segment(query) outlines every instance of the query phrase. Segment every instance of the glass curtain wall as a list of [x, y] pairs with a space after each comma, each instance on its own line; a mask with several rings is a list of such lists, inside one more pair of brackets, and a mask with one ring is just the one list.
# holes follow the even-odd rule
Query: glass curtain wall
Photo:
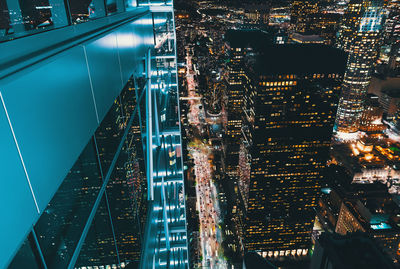
[[8, 268], [97, 268], [123, 268], [129, 266], [136, 269], [139, 265], [147, 214], [147, 186], [145, 156], [143, 152], [142, 133], [140, 119], [142, 115], [136, 104], [145, 99], [143, 85], [136, 83], [145, 79], [132, 77], [114, 102], [111, 108], [92, 137], [30, 233], [11, 263]]
[[172, 1], [138, 1], [139, 6], [150, 6], [154, 28], [154, 39], [155, 45], [154, 50], [149, 52], [147, 67], [148, 76], [147, 85], [146, 105], [141, 107], [147, 115], [152, 114], [151, 121], [147, 121], [146, 136], [151, 134], [152, 139], [146, 142], [147, 147], [152, 150], [147, 152], [153, 165], [148, 167], [149, 199], [148, 221], [145, 236], [145, 245], [140, 268], [188, 268], [188, 257], [184, 187], [183, 176], [183, 166], [179, 112], [179, 100], [177, 84], [176, 45], [174, 18]]
[[[21, 268], [28, 264], [33, 268], [188, 268], [188, 257], [182, 151], [179, 112], [179, 100], [177, 84], [177, 72], [174, 15], [171, 1], [100, 1], [48, 0], [48, 6], [59, 2], [66, 13], [64, 3], [68, 4], [69, 8], [67, 24], [81, 23], [96, 17], [89, 12], [94, 9], [104, 15], [119, 11], [121, 4], [128, 9], [134, 6], [150, 6], [151, 16], [147, 15], [140, 23], [153, 24], [154, 36], [154, 47], [148, 50], [146, 55], [138, 55], [142, 60], [141, 66], [128, 82], [118, 96], [52, 199], [32, 229], [8, 268]], [[20, 5], [24, 0], [15, 1], [0, 0], [2, 16], [10, 10], [5, 4], [17, 1]], [[16, 31], [2, 35], [0, 23], [0, 40], [17, 37]], [[47, 4], [46, 0], [29, 2]], [[25, 27], [21, 34], [28, 34]], [[54, 7], [48, 12], [56, 12]], [[52, 18], [50, 13], [47, 17]]]

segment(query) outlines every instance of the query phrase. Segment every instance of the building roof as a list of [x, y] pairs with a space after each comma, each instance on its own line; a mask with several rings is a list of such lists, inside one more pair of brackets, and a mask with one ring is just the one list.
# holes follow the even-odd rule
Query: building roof
[[226, 31], [225, 36], [225, 41], [233, 48], [250, 48], [257, 49], [262, 46], [268, 44], [272, 44], [273, 40], [273, 36], [269, 33], [264, 31], [248, 29], [249, 30], [231, 30]]
[[256, 73], [260, 75], [275, 74], [321, 74], [336, 73], [343, 74], [345, 70], [347, 57], [345, 52], [325, 45], [315, 44], [290, 44], [286, 45], [280, 45], [264, 46], [257, 58], [253, 68]]
[[244, 268], [249, 269], [257, 268], [258, 269], [278, 269], [274, 265], [256, 253], [254, 252], [249, 252], [245, 254], [244, 257], [243, 264], [244, 262]]
[[385, 268], [389, 269], [394, 267], [390, 260], [376, 245], [370, 238], [360, 233], [348, 234], [344, 236], [337, 234], [323, 233], [318, 240], [321, 246], [324, 250], [325, 255], [327, 255], [329, 260], [334, 266], [333, 268], [349, 269], [353, 268], [376, 269]]
[[318, 35], [306, 35], [298, 33], [293, 33], [292, 38], [292, 40], [298, 43], [320, 43], [320, 44], [324, 42], [324, 39]]
[[393, 98], [400, 98], [400, 88], [397, 88], [393, 89], [384, 89], [381, 91], [390, 97]]

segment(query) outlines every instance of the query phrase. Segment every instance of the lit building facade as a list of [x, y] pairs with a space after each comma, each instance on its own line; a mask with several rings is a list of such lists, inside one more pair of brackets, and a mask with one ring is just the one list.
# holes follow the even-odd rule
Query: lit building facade
[[296, 0], [291, 2], [291, 21], [295, 26], [295, 32], [305, 33], [310, 31], [312, 27], [311, 26], [313, 23], [313, 16], [319, 12], [320, 6], [320, 0]]
[[240, 147], [242, 120], [242, 115], [243, 97], [245, 85], [243, 63], [244, 65], [244, 58], [246, 54], [246, 48], [236, 44], [228, 39], [228, 42], [226, 43], [227, 53], [229, 53], [229, 62], [227, 65], [228, 70], [227, 83], [227, 94], [228, 98], [226, 132], [226, 165], [225, 172], [236, 181], [238, 177], [238, 167]]
[[377, 56], [380, 43], [381, 31], [383, 20], [384, 11], [383, 6], [383, 1], [355, 0], [349, 3], [344, 16], [339, 34], [338, 43], [338, 47], [349, 53], [347, 63], [347, 67], [342, 87], [342, 94], [340, 100], [336, 122], [336, 126], [337, 132], [344, 133], [354, 133], [359, 130], [360, 118], [364, 109], [364, 102]]
[[0, 55], [0, 126], [1, 146], [3, 150], [0, 155], [1, 178], [10, 178], [1, 189], [1, 202], [8, 205], [4, 212], [7, 221], [1, 223], [0, 268], [165, 268], [188, 268], [188, 254], [181, 140], [177, 81], [175, 31], [172, 1], [67, 1], [55, 1], [21, 3], [7, 0], [2, 13], [10, 24], [0, 30], [0, 50], [8, 52]]
[[[248, 197], [243, 197], [247, 202], [245, 232], [245, 248], [249, 251], [257, 251], [264, 256], [275, 257], [290, 257], [306, 255], [311, 244], [311, 232], [315, 215], [314, 211], [320, 186], [321, 172], [327, 160], [333, 126], [338, 100], [335, 96], [339, 93], [345, 67], [345, 55], [341, 51], [318, 45], [281, 45], [268, 48], [256, 58], [255, 63], [250, 64], [248, 72], [251, 81], [251, 85], [245, 95], [245, 115], [244, 140], [248, 144], [247, 149], [250, 154], [250, 174], [248, 190]], [[330, 61], [330, 65], [326, 66], [324, 61]]]

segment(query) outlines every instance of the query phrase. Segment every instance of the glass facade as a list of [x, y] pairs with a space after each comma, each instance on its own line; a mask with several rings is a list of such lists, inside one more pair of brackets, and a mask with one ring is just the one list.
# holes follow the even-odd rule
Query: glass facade
[[[17, 1], [15, 8], [23, 13], [33, 9], [41, 14], [37, 23], [19, 28], [9, 3], [16, 1], [0, 0], [0, 41], [15, 42], [14, 38], [60, 27], [91, 27], [89, 21], [109, 15], [141, 10], [140, 17], [125, 16], [126, 24], [122, 23], [117, 30], [112, 29], [77, 47], [78, 56], [65, 58], [76, 64], [79, 57], [84, 59], [84, 72], [71, 73], [67, 81], [69, 87], [79, 89], [80, 94], [88, 92], [87, 106], [79, 115], [90, 115], [89, 110], [95, 112], [89, 121], [97, 120], [97, 124], [84, 122], [85, 117], [76, 117], [75, 121], [82, 121], [82, 128], [68, 128], [58, 137], [54, 133], [54, 145], [65, 142], [64, 137], [72, 137], [79, 140], [79, 147], [71, 143], [70, 150], [74, 152], [74, 162], [69, 161], [69, 171], [59, 172], [64, 177], [50, 184], [54, 190], [37, 184], [35, 175], [29, 178], [30, 171], [29, 164], [31, 158], [18, 148], [19, 132], [14, 132], [7, 108], [8, 103], [7, 88], [0, 90], [3, 107], [21, 159], [38, 214], [28, 220], [32, 223], [23, 242], [11, 242], [18, 246], [11, 255], [3, 253], [4, 266], [10, 268], [126, 268], [188, 268], [188, 257], [182, 155], [177, 81], [175, 31], [172, 1], [164, 2], [103, 0], [81, 1], [72, 0], [64, 1], [53, 0], [43, 1]], [[72, 102], [69, 108], [61, 113], [81, 109]], [[37, 188], [42, 188], [49, 199], [41, 198]], [[24, 73], [16, 73], [16, 80], [25, 80]], [[72, 83], [79, 78], [83, 86], [79, 87]], [[99, 22], [99, 27], [108, 27], [107, 22]], [[46, 165], [59, 167], [50, 160]], [[62, 23], [55, 23], [65, 15]], [[49, 182], [54, 180], [50, 177], [43, 179]], [[63, 151], [58, 156], [68, 157]], [[64, 71], [54, 68], [55, 73]], [[83, 96], [73, 99], [82, 101]], [[103, 57], [105, 62], [96, 62]], [[54, 163], [62, 161], [56, 157]], [[23, 18], [22, 23], [29, 21]], [[44, 89], [48, 86], [43, 82]], [[61, 88], [59, 95], [63, 96]], [[114, 69], [113, 62], [117, 63]]]
[[91, 139], [79, 158], [46, 208], [34, 227], [46, 264], [51, 268], [62, 268], [67, 265], [79, 240], [84, 227], [84, 222], [88, 217], [98, 194], [102, 183], [100, 168], [98, 163], [94, 141]]
[[179, 111], [179, 100], [177, 84], [176, 42], [172, 1], [138, 1], [138, 5], [152, 5], [152, 18], [154, 26], [154, 34], [155, 48], [148, 57], [152, 61], [147, 63], [147, 72], [152, 75], [147, 78], [147, 89], [152, 91], [146, 95], [146, 115], [153, 114], [152, 121], [146, 120], [146, 137], [153, 133], [151, 141], [146, 141], [147, 149], [153, 149], [147, 151], [148, 159], [152, 160], [153, 165], [148, 168], [148, 193], [151, 201], [149, 205], [147, 227], [145, 235], [145, 244], [141, 268], [188, 268], [188, 257], [184, 187], [183, 176], [183, 166]]

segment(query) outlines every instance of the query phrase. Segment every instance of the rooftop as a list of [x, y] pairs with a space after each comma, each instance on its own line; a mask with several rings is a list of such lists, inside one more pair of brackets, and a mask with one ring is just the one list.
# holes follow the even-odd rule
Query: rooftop
[[345, 70], [347, 57], [343, 51], [325, 45], [315, 44], [289, 44], [287, 45], [265, 45], [260, 52], [253, 67], [256, 73], [264, 75], [269, 74], [328, 74], [330, 73], [343, 74]]
[[276, 267], [268, 261], [256, 253], [254, 252], [249, 252], [244, 255], [244, 259], [243, 264], [244, 262], [244, 268], [249, 269], [255, 268], [264, 269], [274, 269], [278, 268]]
[[272, 37], [271, 33], [259, 30], [253, 30], [249, 29], [247, 30], [228, 30], [225, 34], [225, 41], [233, 48], [250, 48], [257, 49], [267, 44], [272, 44]]
[[292, 40], [298, 43], [317, 43], [322, 44], [324, 41], [324, 39], [318, 35], [306, 35], [298, 33], [293, 33], [292, 38]]
[[370, 269], [389, 268], [387, 269], [394, 268], [389, 258], [384, 255], [381, 250], [379, 250], [374, 242], [363, 234], [358, 233], [350, 234], [343, 236], [336, 234], [323, 233], [320, 237], [318, 241], [324, 250], [325, 255], [327, 255], [329, 261], [333, 264], [334, 268], [340, 268], [344, 269], [351, 268], [366, 268]]

